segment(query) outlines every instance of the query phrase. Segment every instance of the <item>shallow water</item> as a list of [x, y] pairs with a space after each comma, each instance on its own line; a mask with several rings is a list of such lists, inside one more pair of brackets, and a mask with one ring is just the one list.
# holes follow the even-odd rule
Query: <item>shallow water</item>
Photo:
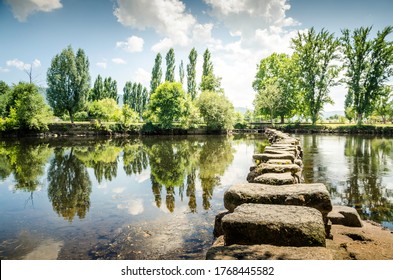
[[[225, 190], [232, 184], [244, 182], [252, 162], [252, 153], [262, 151], [267, 142], [261, 135], [241, 136], [169, 136], [122, 139], [71, 139], [0, 141], [0, 259], [202, 259], [213, 240], [213, 225], [215, 215], [224, 209], [222, 200]], [[304, 148], [304, 177], [307, 182], [322, 182], [328, 186], [334, 203], [355, 206], [362, 216], [381, 223], [392, 229], [393, 198], [393, 139], [370, 139], [365, 137], [300, 135]]]

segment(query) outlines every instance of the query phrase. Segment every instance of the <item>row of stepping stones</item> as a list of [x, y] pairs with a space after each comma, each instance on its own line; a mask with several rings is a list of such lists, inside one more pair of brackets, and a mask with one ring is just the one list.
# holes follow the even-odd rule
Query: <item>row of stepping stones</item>
[[[263, 153], [253, 155], [256, 165], [250, 168], [250, 172], [247, 177], [248, 183], [237, 184], [229, 188], [224, 195], [224, 205], [227, 210], [218, 214], [215, 219], [214, 234], [217, 239], [206, 255], [206, 259], [332, 259], [331, 255], [326, 248], [326, 238], [330, 238], [331, 220], [327, 217], [332, 208], [330, 196], [326, 186], [320, 183], [304, 184], [302, 177], [302, 158], [303, 154], [299, 140], [279, 131], [267, 128], [265, 132], [271, 144], [265, 148]], [[334, 215], [333, 220], [338, 222], [343, 214]]]

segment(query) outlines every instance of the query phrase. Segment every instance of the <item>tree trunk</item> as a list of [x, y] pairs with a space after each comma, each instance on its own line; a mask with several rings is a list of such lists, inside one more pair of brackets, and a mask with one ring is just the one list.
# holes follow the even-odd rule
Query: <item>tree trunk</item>
[[284, 124], [285, 120], [284, 119], [284, 115], [279, 116], [281, 117], [281, 122], [279, 123]]
[[70, 120], [73, 125], [74, 123], [74, 117], [72, 112], [70, 110], [69, 112]]
[[311, 119], [313, 127], [315, 125], [316, 125], [317, 120], [317, 116], [314, 114], [312, 114]]
[[270, 117], [271, 121], [271, 125], [274, 126], [274, 121], [273, 114], [273, 110], [271, 110]]
[[358, 113], [357, 116], [357, 125], [362, 125], [363, 121], [363, 114], [362, 113]]

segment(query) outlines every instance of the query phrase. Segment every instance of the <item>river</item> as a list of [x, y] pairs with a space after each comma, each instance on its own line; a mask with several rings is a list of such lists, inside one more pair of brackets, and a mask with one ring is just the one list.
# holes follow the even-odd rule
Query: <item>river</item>
[[[98, 139], [70, 138], [46, 140], [0, 140], [0, 259], [202, 259], [213, 240], [213, 225], [215, 215], [224, 209], [222, 200], [225, 190], [233, 184], [244, 182], [252, 162], [252, 153], [262, 151], [267, 142], [261, 135], [237, 135], [233, 136], [168, 136], [119, 139]], [[304, 176], [306, 182], [321, 182], [327, 184], [334, 203], [355, 206], [362, 217], [375, 221], [393, 229], [393, 139], [371, 138], [359, 136], [298, 135], [304, 147]]]

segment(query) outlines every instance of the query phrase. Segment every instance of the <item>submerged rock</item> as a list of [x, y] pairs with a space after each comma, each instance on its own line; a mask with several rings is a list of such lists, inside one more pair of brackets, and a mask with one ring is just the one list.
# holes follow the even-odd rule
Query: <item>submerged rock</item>
[[244, 245], [265, 244], [280, 246], [293, 246], [297, 247], [304, 246], [325, 246], [325, 231], [321, 213], [317, 210], [309, 207], [284, 205], [242, 204], [235, 209], [234, 212], [226, 215], [222, 218], [222, 227], [224, 234], [225, 245], [228, 246], [234, 244]]

